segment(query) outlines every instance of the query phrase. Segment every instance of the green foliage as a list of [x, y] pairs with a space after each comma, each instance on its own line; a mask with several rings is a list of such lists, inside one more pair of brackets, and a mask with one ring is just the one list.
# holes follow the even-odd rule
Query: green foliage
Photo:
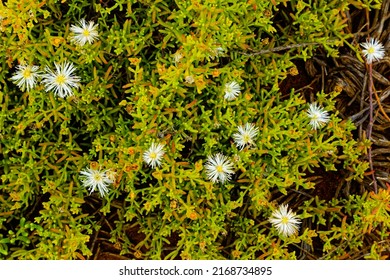
[[[308, 201], [298, 208], [303, 217], [321, 225], [337, 221], [330, 230], [304, 230], [297, 236], [282, 239], [267, 220], [276, 206], [275, 194], [287, 196], [292, 192], [315, 188], [315, 184], [307, 178], [317, 167], [328, 171], [342, 168], [350, 171], [350, 180], [361, 180], [369, 165], [361, 159], [368, 146], [353, 139], [354, 124], [349, 120], [341, 120], [335, 108], [337, 92], [319, 92], [315, 100], [331, 114], [329, 123], [318, 130], [312, 130], [307, 114], [308, 104], [303, 96], [293, 90], [285, 95], [280, 92], [279, 84], [295, 67], [293, 59], [307, 59], [321, 45], [331, 57], [337, 55], [337, 48], [351, 36], [344, 32], [345, 20], [341, 15], [352, 4], [362, 8], [377, 8], [378, 1], [246, 1], [193, 0], [189, 1], [53, 1], [12, 0], [0, 5], [0, 50], [4, 55], [0, 61], [0, 202], [0, 256], [6, 259], [76, 259], [91, 256], [90, 237], [103, 226], [101, 216], [116, 215], [115, 227], [110, 229], [112, 244], [122, 243], [121, 253], [145, 259], [190, 259], [296, 259], [294, 247], [302, 242], [312, 245], [312, 239], [317, 236], [323, 241], [323, 258], [339, 258], [347, 252], [361, 249], [364, 238], [375, 230], [382, 239], [388, 238], [388, 192], [382, 191], [378, 200], [373, 194], [328, 202]], [[77, 75], [81, 77], [80, 86], [70, 98], [62, 99], [45, 90], [41, 83], [29, 92], [22, 92], [10, 79], [18, 64], [34, 64], [43, 67], [64, 61], [72, 62], [77, 68]], [[96, 192], [90, 195], [79, 179], [79, 172], [87, 167], [116, 171], [116, 177], [107, 196], [100, 198]], [[233, 162], [235, 175], [226, 184], [212, 183], [207, 177], [204, 166], [208, 156], [221, 152]], [[70, 27], [83, 17], [98, 24], [99, 40], [81, 47], [70, 41]], [[245, 123], [254, 123], [260, 132], [253, 146], [238, 150], [231, 136]], [[143, 162], [143, 154], [153, 142], [165, 144], [165, 154], [160, 167], [152, 169]], [[241, 94], [231, 102], [224, 99], [224, 85], [232, 80], [240, 84]], [[135, 244], [127, 234], [129, 227], [137, 227], [145, 238]], [[382, 242], [377, 240], [365, 258], [380, 258]], [[273, 53], [272, 48], [289, 46], [293, 44], [303, 45]], [[263, 50], [272, 50], [261, 55], [251, 55]]]
[[[382, 254], [387, 252], [390, 226], [389, 219], [389, 202], [390, 196], [388, 191], [381, 189], [377, 194], [371, 193], [360, 196], [351, 196], [346, 199], [334, 199], [328, 203], [323, 201], [315, 200], [306, 201], [302, 208], [304, 212], [302, 216], [306, 218], [311, 218], [312, 222], [319, 225], [317, 233], [320, 239], [324, 242], [323, 251], [324, 254], [323, 259], [356, 259], [356, 256], [363, 255], [365, 259], [381, 259]], [[329, 230], [323, 230], [324, 226], [328, 226]], [[366, 243], [373, 244], [369, 248]]]

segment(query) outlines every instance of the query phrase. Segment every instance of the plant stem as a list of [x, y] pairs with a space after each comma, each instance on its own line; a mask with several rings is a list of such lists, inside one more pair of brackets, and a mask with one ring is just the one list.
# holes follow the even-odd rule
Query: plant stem
[[[372, 135], [373, 121], [374, 123], [373, 116], [373, 110], [374, 112], [373, 103], [373, 86], [372, 67], [372, 63], [369, 63], [368, 66], [369, 84], [368, 82], [369, 98], [369, 123], [367, 129], [367, 138], [372, 142]], [[371, 145], [368, 150], [368, 156], [371, 172], [372, 177], [374, 186], [374, 192], [377, 193], [377, 183], [375, 175], [375, 172], [373, 168], [372, 154], [372, 150]]]

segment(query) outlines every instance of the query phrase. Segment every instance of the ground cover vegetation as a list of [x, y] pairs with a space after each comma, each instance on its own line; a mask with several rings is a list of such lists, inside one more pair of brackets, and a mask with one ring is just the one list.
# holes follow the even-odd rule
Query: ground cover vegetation
[[0, 2], [0, 259], [389, 259], [390, 197], [388, 130], [390, 105], [386, 104], [386, 97], [390, 94], [389, 69], [389, 1], [371, 0], [241, 0], [237, 1], [209, 0], [158, 1], [146, 0], [45, 0], [12, 0]]

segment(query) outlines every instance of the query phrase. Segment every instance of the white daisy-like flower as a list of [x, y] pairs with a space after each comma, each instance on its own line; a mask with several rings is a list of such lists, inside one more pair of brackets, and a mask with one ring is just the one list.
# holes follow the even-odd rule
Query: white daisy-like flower
[[383, 45], [375, 38], [370, 38], [372, 39], [368, 40], [364, 43], [359, 44], [365, 49], [362, 50], [363, 54], [366, 58], [367, 63], [370, 64], [374, 61], [378, 61], [384, 57], [385, 55], [385, 50]]
[[224, 94], [225, 92], [224, 98], [229, 101], [234, 99], [240, 94], [241, 90], [241, 89], [238, 83], [234, 81], [231, 82], [227, 83], [226, 83], [224, 87]]
[[296, 217], [296, 215], [292, 210], [288, 210], [288, 205], [281, 205], [278, 209], [274, 211], [269, 219], [269, 220], [278, 231], [279, 233], [280, 234], [287, 237], [297, 233], [299, 229], [299, 224], [301, 223], [300, 219]]
[[17, 70], [13, 76], [11, 78], [15, 83], [23, 92], [26, 88], [26, 90], [29, 91], [36, 85], [36, 81], [39, 76], [39, 68], [38, 66], [30, 65], [18, 65], [16, 68]]
[[81, 180], [84, 187], [89, 188], [90, 193], [94, 192], [97, 188], [101, 196], [102, 197], [103, 197], [109, 192], [108, 185], [113, 183], [113, 182], [107, 175], [106, 171], [97, 170], [89, 168], [85, 168], [87, 169], [80, 171], [81, 176]]
[[152, 143], [152, 144], [148, 150], [143, 153], [143, 160], [152, 168], [154, 168], [161, 165], [161, 161], [165, 153], [164, 150], [164, 146], [165, 145], [161, 144]]
[[233, 165], [227, 157], [220, 153], [218, 153], [212, 156], [208, 156], [207, 162], [205, 163], [205, 167], [208, 178], [210, 180], [214, 183], [219, 183], [217, 182], [225, 183], [223, 182], [228, 181], [231, 179], [231, 175], [234, 174], [233, 167]]
[[246, 146], [244, 145], [252, 145], [254, 144], [253, 140], [257, 135], [259, 131], [257, 127], [256, 128], [253, 124], [247, 123], [243, 126], [238, 126], [238, 132], [232, 135], [237, 147], [241, 150]]
[[311, 104], [310, 105], [308, 111], [307, 109], [307, 114], [310, 119], [310, 124], [314, 130], [315, 130], [321, 127], [327, 123], [328, 121], [329, 123], [330, 118], [327, 111], [326, 111], [320, 106], [315, 103]]
[[79, 25], [73, 25], [70, 27], [70, 31], [74, 33], [70, 40], [80, 46], [84, 46], [87, 42], [91, 45], [98, 37], [98, 24], [95, 25], [93, 21], [86, 22], [85, 18], [79, 21]]
[[62, 98], [73, 95], [72, 88], [78, 88], [79, 86], [78, 82], [81, 81], [79, 77], [72, 74], [76, 69], [73, 64], [68, 62], [65, 62], [61, 64], [54, 63], [56, 69], [54, 72], [48, 67], [45, 68], [46, 72], [47, 73], [42, 75], [43, 78], [42, 83], [44, 84], [46, 92], [53, 90], [55, 94]]

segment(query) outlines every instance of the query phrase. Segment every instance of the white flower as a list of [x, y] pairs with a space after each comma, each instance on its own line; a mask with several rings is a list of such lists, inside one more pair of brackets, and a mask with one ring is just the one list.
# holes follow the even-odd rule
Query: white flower
[[35, 86], [36, 82], [36, 80], [39, 76], [39, 71], [38, 73], [39, 68], [38, 66], [22, 65], [18, 65], [17, 68], [16, 66], [17, 70], [15, 73], [11, 78], [11, 80], [14, 80], [17, 85], [20, 89], [24, 91], [25, 89], [29, 91]]
[[78, 83], [80, 80], [80, 78], [72, 73], [76, 70], [72, 63], [65, 62], [61, 64], [54, 63], [56, 70], [54, 73], [49, 67], [46, 67], [46, 72], [48, 73], [42, 75], [43, 78], [42, 82], [45, 86], [45, 90], [48, 91], [54, 90], [55, 94], [62, 98], [73, 95], [72, 91], [72, 87], [77, 88], [79, 87]]
[[209, 180], [210, 180], [214, 183], [220, 182], [223, 183], [230, 180], [231, 178], [231, 174], [234, 174], [233, 168], [233, 164], [229, 161], [227, 157], [220, 153], [215, 154], [217, 155], [209, 156], [205, 165], [207, 175]]
[[226, 83], [224, 89], [224, 94], [225, 92], [224, 98], [227, 100], [232, 100], [236, 98], [239, 94], [241, 91], [241, 89], [238, 83], [234, 81], [228, 83]]
[[87, 41], [90, 45], [91, 44], [98, 38], [98, 34], [97, 27], [98, 29], [98, 24], [94, 25], [94, 21], [90, 21], [87, 23], [85, 19], [81, 19], [79, 22], [79, 26], [75, 25], [71, 25], [70, 31], [74, 33], [71, 39], [74, 42], [78, 45], [81, 46], [85, 45]]
[[97, 170], [89, 168], [87, 168], [87, 169], [80, 171], [81, 176], [81, 180], [84, 187], [89, 188], [90, 193], [94, 192], [97, 187], [101, 197], [104, 197], [109, 191], [107, 187], [110, 184], [114, 182], [107, 176], [106, 171]]
[[330, 118], [327, 111], [324, 110], [321, 106], [317, 106], [316, 102], [312, 104], [310, 104], [308, 111], [307, 109], [307, 114], [310, 119], [310, 124], [314, 130], [318, 129], [319, 128], [328, 122], [329, 122]]
[[254, 144], [253, 140], [257, 135], [259, 131], [257, 127], [256, 128], [253, 124], [247, 123], [246, 122], [245, 126], [238, 126], [238, 132], [232, 135], [237, 147], [241, 150], [246, 146], [244, 145], [252, 145]]
[[378, 61], [383, 58], [385, 54], [385, 50], [383, 45], [376, 39], [374, 37], [364, 43], [359, 44], [364, 48], [362, 52], [366, 58], [368, 64], [370, 64], [374, 61]]
[[159, 166], [161, 165], [161, 161], [164, 154], [165, 154], [164, 149], [164, 145], [162, 144], [158, 144], [152, 143], [151, 147], [146, 151], [143, 154], [143, 158], [146, 163], [153, 168], [155, 168], [156, 165]]
[[297, 233], [299, 229], [299, 224], [301, 223], [300, 219], [296, 217], [296, 215], [292, 210], [288, 210], [288, 205], [281, 205], [278, 209], [274, 211], [269, 219], [269, 220], [278, 231], [278, 232], [284, 236], [290, 236]]

